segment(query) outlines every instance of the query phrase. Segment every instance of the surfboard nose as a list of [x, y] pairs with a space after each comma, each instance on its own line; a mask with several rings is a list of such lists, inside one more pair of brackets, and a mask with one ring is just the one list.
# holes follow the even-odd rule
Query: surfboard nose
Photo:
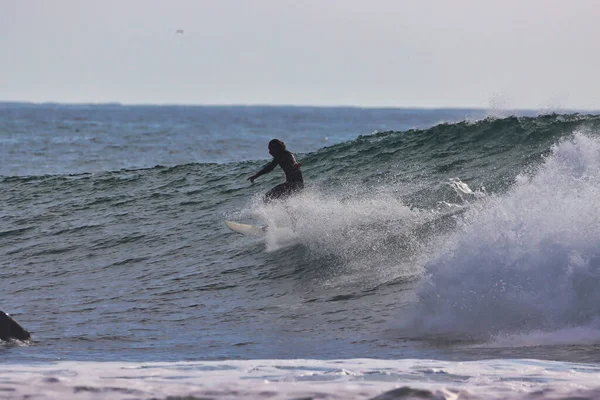
[[235, 232], [245, 235], [258, 236], [263, 234], [266, 232], [267, 226], [259, 226], [246, 224], [225, 220], [225, 225], [230, 229]]

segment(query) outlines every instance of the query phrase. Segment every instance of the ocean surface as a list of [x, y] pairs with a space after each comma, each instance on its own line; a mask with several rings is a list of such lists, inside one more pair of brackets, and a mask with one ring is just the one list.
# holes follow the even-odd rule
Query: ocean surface
[[[0, 343], [0, 399], [153, 399], [525, 399], [600, 398], [600, 116], [595, 112], [452, 109], [388, 109], [234, 106], [148, 106], [0, 103], [0, 307], [32, 333], [32, 341]], [[266, 145], [271, 138], [281, 138], [302, 164], [306, 190], [285, 202], [263, 204], [262, 195], [285, 178], [279, 168], [251, 183], [246, 179], [270, 160]], [[269, 226], [264, 236], [237, 235], [224, 225], [225, 219]]]

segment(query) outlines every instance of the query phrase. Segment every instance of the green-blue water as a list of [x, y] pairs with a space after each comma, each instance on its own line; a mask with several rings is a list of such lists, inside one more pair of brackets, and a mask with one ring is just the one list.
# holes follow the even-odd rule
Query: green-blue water
[[[30, 365], [39, 362], [199, 362], [243, 360], [287, 360], [384, 359], [441, 360], [454, 365], [462, 361], [535, 359], [541, 362], [584, 362], [595, 367], [600, 360], [600, 240], [600, 135], [600, 119], [597, 115], [512, 113], [519, 116], [489, 116], [482, 110], [388, 110], [275, 107], [149, 107], [4, 104], [0, 109], [0, 141], [3, 158], [0, 173], [1, 310], [11, 313], [34, 337], [29, 345], [2, 347], [3, 362]], [[285, 203], [263, 205], [261, 195], [284, 179], [279, 169], [251, 184], [246, 179], [269, 160], [266, 145], [274, 136], [285, 141], [301, 162], [307, 189]], [[236, 235], [222, 224], [225, 219], [270, 225], [265, 238]]]

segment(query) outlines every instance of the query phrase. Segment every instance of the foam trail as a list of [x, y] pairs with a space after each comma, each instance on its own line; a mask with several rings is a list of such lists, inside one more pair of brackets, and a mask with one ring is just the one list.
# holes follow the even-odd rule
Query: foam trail
[[570, 139], [553, 146], [552, 153], [534, 174], [521, 174], [508, 194], [487, 197], [472, 206], [464, 215], [464, 224], [426, 266], [427, 276], [418, 292], [419, 301], [400, 326], [404, 335], [455, 335], [462, 338], [487, 338], [503, 334], [517, 334], [537, 331], [550, 332], [576, 327], [586, 327], [598, 332], [600, 327], [600, 215], [598, 200], [600, 196], [600, 139], [578, 133]]
[[560, 329], [549, 332], [544, 332], [539, 330], [530, 332], [523, 334], [501, 334], [493, 337], [491, 342], [485, 344], [485, 347], [497, 347], [501, 348], [510, 347], [531, 347], [543, 345], [551, 345], [555, 346], [562, 345], [570, 345], [575, 343], [579, 345], [593, 345], [599, 342], [599, 333], [597, 328], [599, 321], [595, 321], [590, 325], [593, 327], [577, 327]]
[[307, 190], [283, 203], [274, 203], [267, 205], [257, 203], [252, 206], [251, 211], [256, 219], [269, 225], [266, 238], [266, 251], [276, 251], [287, 246], [300, 244], [311, 254], [317, 258], [326, 256], [335, 269], [343, 268], [343, 278], [347, 284], [380, 283], [401, 276], [410, 276], [421, 273], [420, 268], [423, 262], [415, 262], [414, 258], [421, 253], [416, 249], [423, 245], [417, 239], [410, 236], [411, 230], [438, 215], [410, 208], [391, 192], [392, 188], [381, 187], [378, 191], [365, 195], [357, 195], [358, 190], [350, 189], [327, 196], [315, 190]]

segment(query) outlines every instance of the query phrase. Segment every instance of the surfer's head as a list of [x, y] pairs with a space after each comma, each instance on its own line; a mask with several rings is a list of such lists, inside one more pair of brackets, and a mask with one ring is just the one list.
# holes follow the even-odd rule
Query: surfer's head
[[277, 139], [273, 139], [269, 142], [268, 146], [269, 152], [274, 157], [281, 154], [286, 151], [286, 147], [284, 143], [280, 140]]

